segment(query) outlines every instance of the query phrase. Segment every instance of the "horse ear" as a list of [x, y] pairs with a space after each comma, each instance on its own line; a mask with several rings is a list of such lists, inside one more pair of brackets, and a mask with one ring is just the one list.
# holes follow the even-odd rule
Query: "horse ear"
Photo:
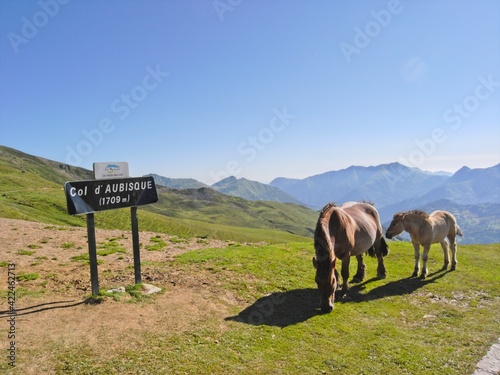
[[317, 261], [315, 257], [313, 257], [312, 260], [314, 268], [317, 269]]

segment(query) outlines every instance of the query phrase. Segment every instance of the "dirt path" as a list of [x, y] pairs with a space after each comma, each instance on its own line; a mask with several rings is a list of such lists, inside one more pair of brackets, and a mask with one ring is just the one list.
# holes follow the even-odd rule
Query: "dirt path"
[[[41, 369], [49, 372], [55, 353], [45, 350], [63, 345], [82, 345], [96, 353], [106, 353], [106, 349], [118, 345], [129, 337], [131, 341], [137, 340], [137, 332], [164, 332], [170, 334], [184, 330], [195, 322], [213, 315], [227, 316], [229, 306], [238, 303], [235, 298], [217, 289], [216, 281], [211, 281], [201, 274], [193, 275], [165, 266], [176, 254], [197, 249], [229, 246], [223, 241], [189, 239], [185, 240], [163, 234], [140, 232], [142, 272], [143, 281], [161, 287], [163, 292], [155, 296], [155, 303], [126, 303], [107, 298], [105, 303], [92, 305], [83, 303], [91, 293], [89, 265], [71, 258], [88, 253], [86, 228], [56, 226], [39, 223], [0, 218], [0, 291], [3, 297], [0, 301], [0, 331], [8, 332], [9, 305], [7, 300], [8, 278], [8, 264], [13, 264], [18, 281], [16, 285], [16, 344], [19, 355], [27, 353], [38, 358], [25, 363], [22, 358], [18, 359], [17, 369], [27, 374], [39, 374]], [[97, 257], [104, 262], [98, 266], [100, 288], [134, 285], [134, 278], [131, 233], [127, 231], [97, 229], [96, 236], [97, 247], [120, 248], [120, 252]], [[161, 239], [166, 245], [159, 251], [147, 251], [144, 247], [156, 245]], [[4, 338], [0, 342], [0, 349], [5, 353], [8, 349], [8, 340]], [[22, 280], [23, 276], [38, 275], [35, 280]]]

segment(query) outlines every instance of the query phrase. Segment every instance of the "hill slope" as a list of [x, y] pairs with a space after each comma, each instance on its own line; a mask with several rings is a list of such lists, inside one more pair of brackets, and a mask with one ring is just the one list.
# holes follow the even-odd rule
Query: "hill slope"
[[231, 176], [212, 185], [212, 188], [222, 193], [233, 196], [242, 198], [253, 201], [258, 200], [274, 201], [276, 202], [289, 203], [302, 204], [299, 200], [281, 190], [281, 189], [265, 184], [243, 178], [237, 179], [233, 176]]
[[[229, 203], [225, 204], [226, 196], [220, 193], [202, 200], [190, 201], [191, 190], [174, 194], [171, 190], [159, 188], [159, 203], [139, 208], [140, 229], [161, 232], [183, 236], [197, 236], [230, 240], [254, 242], [258, 241], [281, 242], [304, 240], [304, 235], [310, 235], [309, 227], [313, 227], [316, 217], [316, 212], [303, 208], [277, 204], [271, 207], [265, 202], [248, 202], [240, 199], [233, 207], [240, 207], [232, 213], [228, 211]], [[0, 217], [44, 222], [46, 223], [82, 226], [86, 225], [85, 216], [72, 216], [67, 213], [63, 184], [69, 180], [91, 179], [92, 172], [81, 168], [77, 168], [23, 153], [6, 147], [0, 147]], [[130, 229], [130, 215], [127, 209], [121, 209], [102, 212], [96, 215], [96, 226], [104, 228]], [[266, 216], [281, 218], [274, 221], [261, 219]], [[296, 217], [303, 217], [298, 225]], [[177, 206], [183, 200], [183, 207]]]

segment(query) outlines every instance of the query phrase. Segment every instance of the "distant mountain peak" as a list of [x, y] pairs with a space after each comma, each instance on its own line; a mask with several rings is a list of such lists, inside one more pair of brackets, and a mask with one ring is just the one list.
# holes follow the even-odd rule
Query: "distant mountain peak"
[[234, 176], [229, 176], [229, 177], [222, 179], [210, 186], [214, 187], [223, 186], [227, 185], [232, 184], [238, 181], [238, 179]]

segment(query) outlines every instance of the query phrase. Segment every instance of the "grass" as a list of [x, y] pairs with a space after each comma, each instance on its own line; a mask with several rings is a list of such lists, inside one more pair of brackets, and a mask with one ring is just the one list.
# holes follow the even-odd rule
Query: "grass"
[[19, 281], [30, 281], [35, 280], [39, 278], [39, 274], [35, 273], [18, 273], [20, 274], [16, 275], [16, 279]]
[[[55, 366], [59, 373], [74, 374], [135, 373], [139, 370], [143, 373], [300, 374], [319, 374], [323, 373], [400, 375], [405, 374], [471, 374], [476, 364], [500, 335], [500, 288], [496, 266], [500, 261], [500, 245], [464, 245], [459, 247], [459, 265], [455, 272], [440, 272], [442, 252], [434, 246], [431, 250], [430, 276], [424, 280], [409, 277], [413, 270], [413, 252], [409, 243], [390, 243], [391, 252], [386, 259], [388, 277], [384, 280], [375, 279], [377, 261], [367, 257], [368, 278], [360, 284], [353, 284], [347, 298], [336, 300], [334, 312], [320, 315], [312, 263], [312, 244], [308, 242], [276, 245], [244, 246], [188, 252], [177, 257], [174, 263], [157, 263], [163, 269], [196, 274], [214, 286], [220, 295], [231, 292], [241, 303], [230, 308], [231, 312], [228, 316], [209, 315], [184, 330], [166, 333], [153, 327], [143, 330], [136, 339], [143, 345], [127, 345], [103, 354], [83, 344], [68, 346], [61, 344], [53, 348]], [[212, 302], [224, 306], [223, 299]], [[153, 298], [145, 303], [155, 303]]]
[[[71, 257], [71, 261], [74, 262], [80, 262], [84, 264], [90, 264], [89, 255], [88, 253], [84, 253], [79, 255]], [[104, 263], [104, 261], [100, 259], [98, 259], [97, 262], [98, 265]]]
[[162, 236], [157, 235], [157, 236], [150, 238], [150, 242], [154, 243], [153, 244], [147, 245], [145, 247], [146, 250], [151, 251], [160, 251], [165, 248], [167, 244], [166, 243], [161, 237]]
[[106, 242], [102, 242], [97, 245], [97, 249], [96, 251], [97, 255], [104, 256], [106, 256], [117, 253], [125, 253], [126, 251], [125, 247], [121, 246], [119, 243], [117, 238], [111, 238]]
[[62, 244], [61, 243], [61, 248], [65, 249], [69, 249], [75, 247], [75, 243], [73, 242], [66, 242]]
[[22, 255], [30, 256], [36, 253], [35, 251], [29, 250], [27, 250], [21, 249], [17, 251], [17, 254]]

